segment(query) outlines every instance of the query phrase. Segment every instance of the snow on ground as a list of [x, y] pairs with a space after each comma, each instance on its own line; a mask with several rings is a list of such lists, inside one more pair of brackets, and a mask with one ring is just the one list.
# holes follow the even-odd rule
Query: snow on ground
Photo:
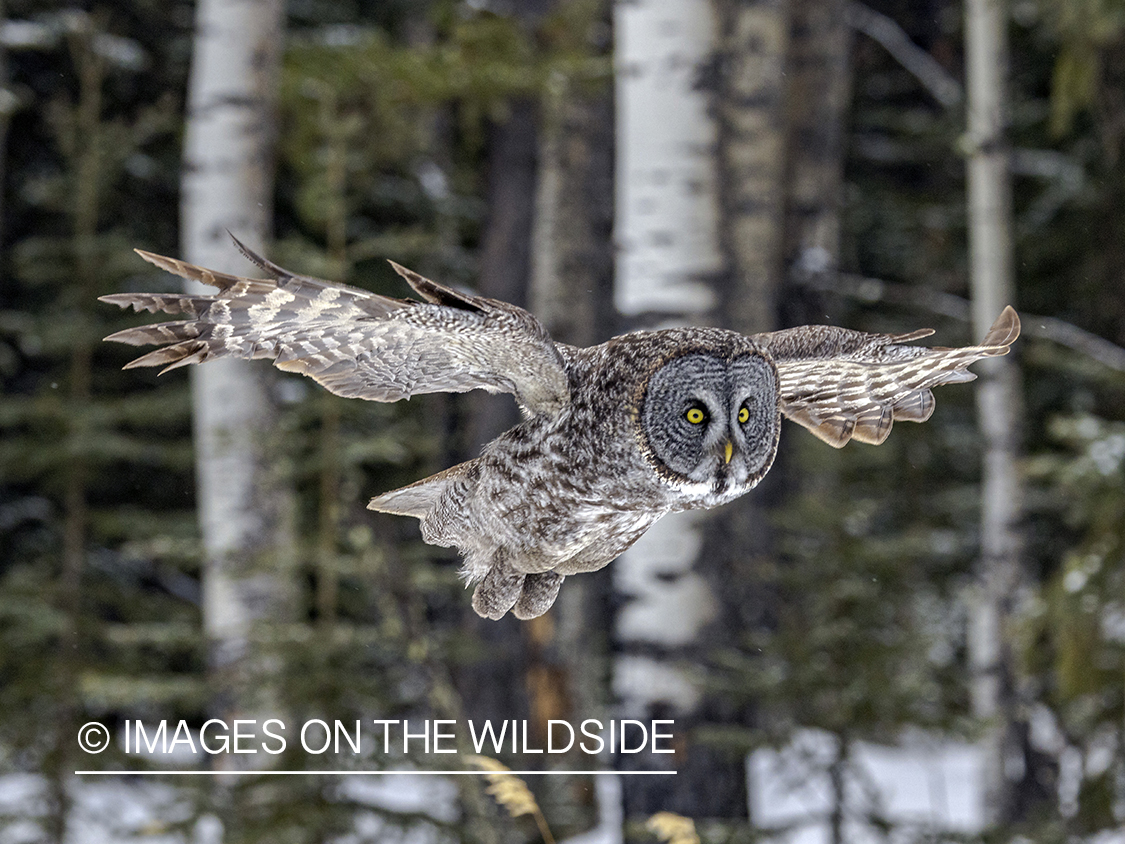
[[[852, 844], [886, 842], [885, 836], [865, 820], [877, 817], [897, 826], [957, 833], [977, 833], [983, 828], [982, 795], [984, 759], [981, 749], [970, 744], [913, 736], [896, 747], [857, 741], [852, 749], [853, 763], [844, 780], [847, 840]], [[782, 751], [758, 750], [747, 760], [751, 787], [751, 814], [758, 826], [785, 832], [777, 837], [788, 844], [827, 844], [830, 840], [830, 813], [833, 805], [832, 786], [827, 769], [836, 753], [836, 739], [826, 732], [805, 729]]]

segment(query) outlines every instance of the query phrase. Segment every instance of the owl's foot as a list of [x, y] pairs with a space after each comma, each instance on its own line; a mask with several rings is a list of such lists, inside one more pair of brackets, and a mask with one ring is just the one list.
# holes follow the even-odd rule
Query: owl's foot
[[473, 593], [472, 606], [478, 615], [493, 620], [500, 620], [515, 605], [522, 592], [526, 575], [517, 571], [506, 562], [498, 559], [490, 568], [484, 578], [478, 585]]
[[542, 615], [552, 606], [556, 599], [562, 583], [565, 577], [552, 571], [527, 575], [522, 587], [522, 591], [513, 609], [513, 613], [519, 620], [528, 620]]

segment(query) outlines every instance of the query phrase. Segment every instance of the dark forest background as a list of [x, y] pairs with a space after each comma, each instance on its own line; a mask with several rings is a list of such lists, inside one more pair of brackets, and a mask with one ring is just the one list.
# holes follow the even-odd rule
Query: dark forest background
[[[466, 459], [515, 416], [510, 402], [437, 395], [389, 406], [337, 399], [298, 377], [263, 374], [274, 410], [264, 431], [286, 526], [284, 560], [262, 562], [285, 578], [286, 614], [259, 620], [239, 685], [265, 694], [233, 700], [204, 629], [205, 557], [197, 513], [191, 394], [187, 372], [121, 371], [133, 352], [100, 339], [141, 319], [97, 302], [99, 294], [178, 288], [131, 250], [181, 255], [180, 185], [195, 4], [178, 0], [1, 0], [0, 46], [0, 842], [91, 841], [95, 825], [123, 841], [536, 841], [543, 832], [526, 818], [510, 819], [475, 776], [411, 786], [409, 800], [328, 777], [80, 780], [77, 727], [94, 719], [118, 731], [128, 719], [201, 722], [217, 713], [281, 711], [290, 719], [662, 717], [627, 710], [613, 679], [639, 647], [623, 640], [614, 621], [631, 599], [607, 572], [569, 580], [558, 607], [536, 623], [482, 621], [472, 614], [453, 553], [421, 544], [415, 522], [366, 512], [368, 497]], [[606, 825], [606, 803], [620, 803], [628, 840], [656, 840], [643, 821], [662, 808], [693, 818], [703, 841], [781, 840], [795, 829], [771, 828], [749, 816], [744, 758], [816, 734], [830, 753], [803, 761], [831, 787], [823, 822], [831, 841], [1119, 841], [1125, 819], [1125, 33], [1122, 0], [1018, 0], [1009, 6], [1008, 129], [1016, 300], [1025, 331], [1015, 350], [1023, 408], [1017, 425], [1021, 552], [997, 634], [1002, 707], [985, 724], [973, 704], [972, 620], [981, 589], [981, 448], [973, 384], [941, 389], [929, 423], [897, 427], [885, 445], [836, 451], [789, 425], [771, 480], [707, 529], [699, 566], [722, 599], [712, 629], [658, 659], [687, 672], [703, 703], [675, 716], [684, 729], [675, 785], [624, 776], [609, 790], [589, 776], [528, 779], [557, 839]], [[294, 0], [286, 5], [283, 63], [277, 94], [271, 258], [287, 268], [404, 296], [384, 259], [535, 309], [559, 339], [588, 345], [668, 316], [614, 312], [614, 13], [607, 1], [517, 2]], [[716, 0], [717, 20], [728, 23], [752, 6], [782, 17], [788, 36], [781, 73], [768, 79], [779, 117], [770, 124], [783, 193], [766, 211], [778, 225], [767, 328], [819, 321], [879, 332], [933, 326], [942, 346], [971, 342], [962, 7], [956, 2], [778, 0], [754, 5]], [[981, 829], [964, 832], [898, 822], [849, 785], [859, 743], [893, 745], [909, 735], [973, 746], [1000, 728], [1005, 763]], [[829, 214], [837, 232], [827, 269], [800, 240], [802, 221]], [[556, 268], [546, 294], [530, 285], [547, 213]], [[718, 60], [699, 73], [719, 112], [737, 100]], [[830, 86], [816, 82], [817, 33], [839, 46]], [[100, 768], [141, 766], [116, 746], [95, 759]], [[747, 294], [719, 279], [720, 300], [736, 313]], [[403, 763], [378, 754], [354, 762], [371, 770]], [[304, 756], [277, 760], [280, 767], [321, 764]], [[543, 763], [575, 768], [590, 762], [566, 757]]]

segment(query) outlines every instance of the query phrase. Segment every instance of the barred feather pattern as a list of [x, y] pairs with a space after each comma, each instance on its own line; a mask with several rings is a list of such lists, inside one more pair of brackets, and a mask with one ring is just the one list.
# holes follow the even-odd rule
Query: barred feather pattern
[[495, 300], [463, 295], [397, 265], [392, 265], [427, 302], [396, 299], [338, 284], [289, 273], [240, 245], [245, 255], [273, 278], [260, 280], [226, 274], [139, 250], [140, 257], [170, 272], [220, 289], [219, 295], [117, 294], [102, 297], [102, 301], [142, 311], [182, 314], [189, 319], [126, 329], [105, 339], [135, 345], [158, 344], [163, 346], [129, 363], [126, 368], [160, 366], [162, 372], [218, 358], [271, 359], [279, 369], [310, 376], [335, 394], [391, 403], [421, 393], [467, 391], [473, 389], [513, 393], [528, 414], [555, 413], [569, 401], [569, 389], [558, 351], [541, 324], [525, 311]]
[[930, 328], [898, 335], [868, 334], [830, 326], [810, 326], [754, 336], [774, 356], [779, 375], [782, 413], [837, 449], [851, 440], [878, 445], [886, 440], [895, 421], [925, 422], [936, 408], [932, 387], [970, 381], [977, 377], [966, 368], [979, 359], [1007, 354], [1010, 346], [1019, 335], [1020, 323], [1015, 310], [1007, 306], [979, 345], [957, 348], [908, 346], [904, 344], [933, 334]]
[[386, 402], [428, 392], [480, 389], [513, 393], [526, 418], [485, 446], [479, 457], [371, 500], [369, 509], [418, 518], [425, 542], [459, 548], [465, 581], [474, 588], [472, 606], [480, 616], [532, 618], [550, 609], [566, 577], [601, 569], [634, 543], [657, 520], [670, 512], [715, 507], [749, 492], [771, 468], [784, 415], [837, 448], [852, 440], [881, 444], [896, 421], [925, 421], [934, 410], [934, 386], [973, 380], [967, 367], [979, 359], [1005, 354], [1019, 334], [1019, 318], [1006, 307], [980, 345], [932, 349], [911, 344], [934, 333], [927, 329], [901, 334], [870, 334], [828, 326], [807, 326], [751, 336], [707, 326], [632, 332], [583, 350], [554, 342], [533, 315], [506, 303], [462, 293], [393, 264], [423, 301], [397, 299], [288, 272], [238, 245], [267, 278], [255, 279], [222, 273], [142, 251], [142, 258], [172, 273], [216, 288], [215, 295], [126, 293], [102, 298], [115, 305], [182, 317], [174, 321], [126, 329], [106, 339], [157, 348], [128, 365], [170, 369], [223, 357], [271, 359], [281, 369], [310, 376], [338, 395]]

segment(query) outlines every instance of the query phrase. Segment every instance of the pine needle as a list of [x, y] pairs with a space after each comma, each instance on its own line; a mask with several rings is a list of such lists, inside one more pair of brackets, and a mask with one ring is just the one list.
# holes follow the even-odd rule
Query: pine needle
[[693, 820], [678, 814], [666, 811], [653, 814], [646, 823], [646, 828], [667, 844], [700, 844], [700, 838], [696, 831]]
[[555, 844], [555, 840], [548, 827], [545, 818], [532, 793], [524, 781], [512, 774], [508, 768], [498, 761], [487, 756], [476, 755], [468, 757], [468, 761], [484, 770], [484, 775], [489, 784], [485, 791], [514, 818], [530, 814], [534, 818], [545, 844]]

